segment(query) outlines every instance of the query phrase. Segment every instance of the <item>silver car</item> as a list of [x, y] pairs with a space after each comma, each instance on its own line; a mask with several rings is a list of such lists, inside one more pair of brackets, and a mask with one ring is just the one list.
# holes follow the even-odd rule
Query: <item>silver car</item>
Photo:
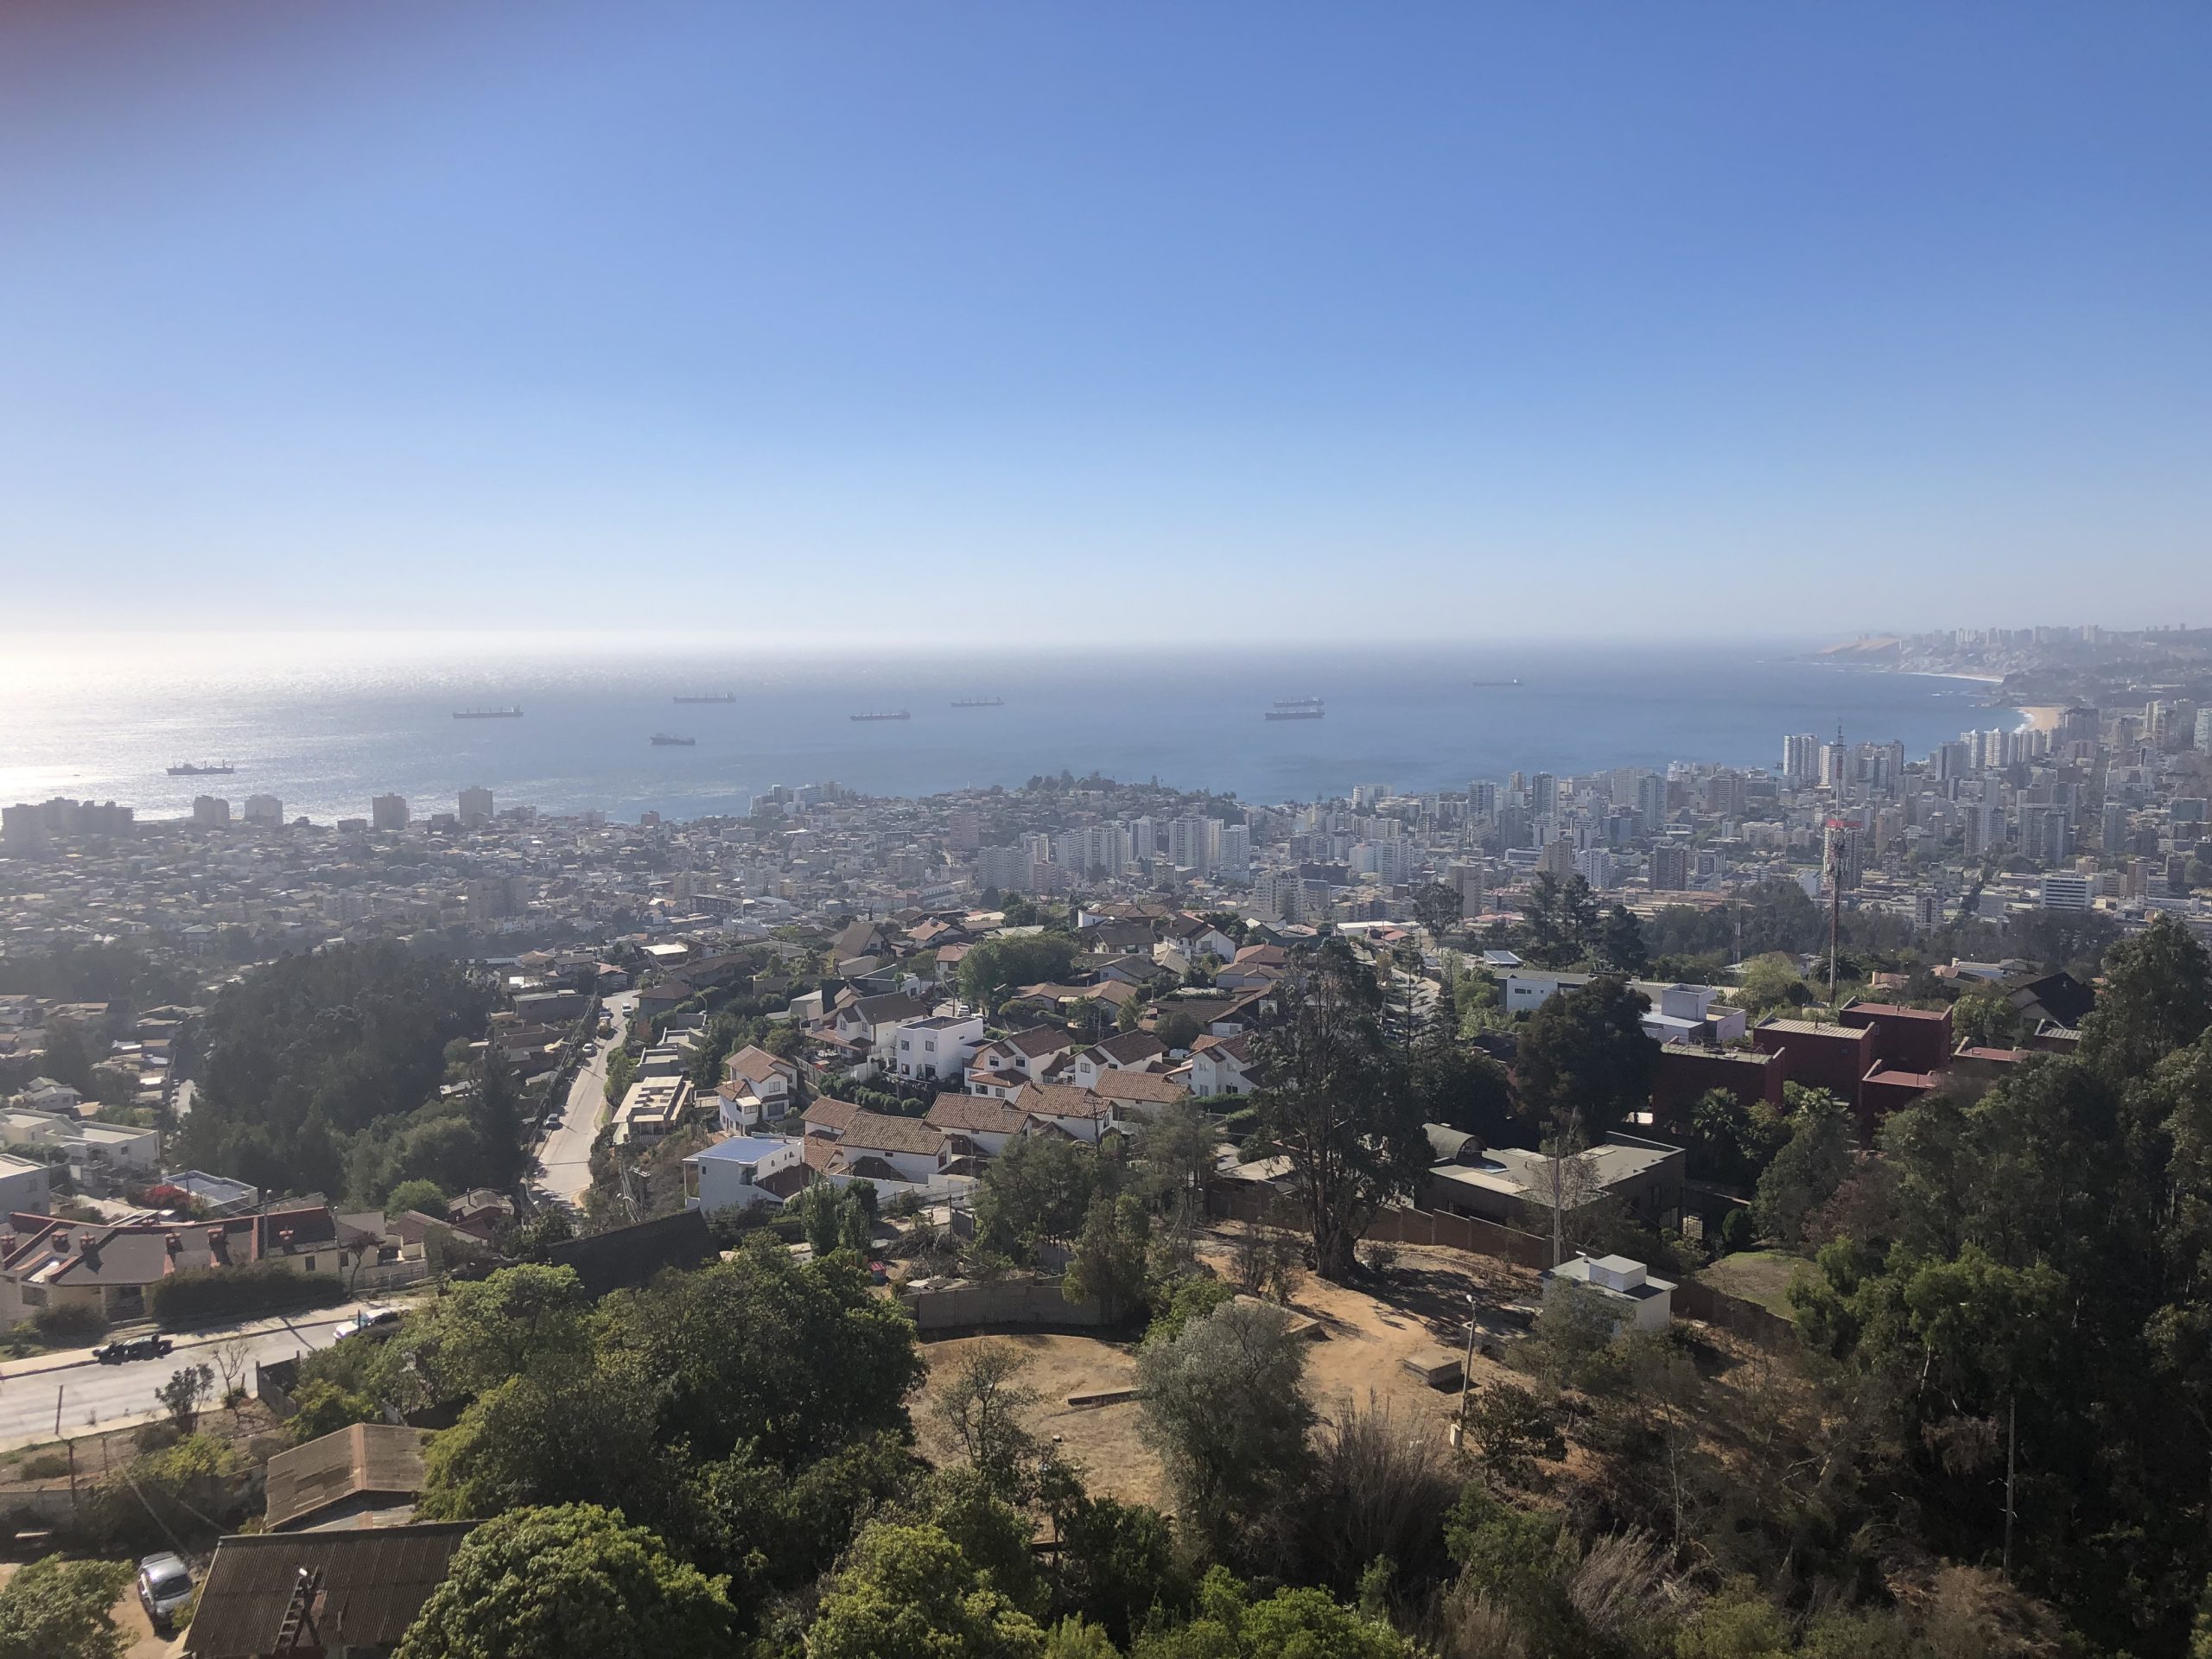
[[168, 1631], [175, 1616], [190, 1600], [195, 1588], [187, 1564], [174, 1553], [162, 1553], [141, 1560], [137, 1576], [137, 1592], [156, 1632]]

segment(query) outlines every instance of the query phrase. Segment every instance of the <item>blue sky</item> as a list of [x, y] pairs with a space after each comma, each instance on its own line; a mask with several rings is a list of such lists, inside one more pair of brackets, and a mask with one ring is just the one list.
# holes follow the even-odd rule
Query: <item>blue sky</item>
[[0, 29], [0, 627], [706, 627], [780, 640], [1701, 635], [2087, 619], [2120, 625], [2212, 618], [2212, 10], [2199, 5], [808, 4], [16, 0]]

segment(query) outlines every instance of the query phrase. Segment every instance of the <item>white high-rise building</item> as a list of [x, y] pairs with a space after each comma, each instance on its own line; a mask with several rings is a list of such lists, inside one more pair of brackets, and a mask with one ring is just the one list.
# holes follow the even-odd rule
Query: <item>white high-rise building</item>
[[1242, 880], [1250, 868], [1250, 831], [1245, 823], [1222, 825], [1219, 839], [1218, 873], [1225, 876]]
[[1814, 783], [1819, 777], [1821, 744], [1817, 735], [1810, 734], [1784, 735], [1782, 769], [1784, 779], [1793, 785], [1804, 786]]
[[490, 789], [480, 786], [471, 786], [461, 789], [458, 798], [458, 816], [462, 824], [467, 827], [490, 823], [495, 815], [493, 796]]
[[405, 829], [409, 821], [408, 803], [404, 797], [396, 792], [373, 797], [372, 805], [372, 828], [380, 831], [397, 831]]
[[269, 794], [256, 794], [248, 798], [244, 804], [241, 814], [245, 823], [264, 828], [281, 828], [283, 823], [283, 810], [281, 799]]

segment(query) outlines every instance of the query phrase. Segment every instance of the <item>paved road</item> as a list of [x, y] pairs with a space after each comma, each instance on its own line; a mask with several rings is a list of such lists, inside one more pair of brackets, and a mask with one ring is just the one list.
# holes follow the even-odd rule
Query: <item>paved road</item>
[[616, 1037], [606, 1042], [595, 1041], [588, 1058], [574, 1079], [562, 1119], [542, 1143], [539, 1156], [541, 1173], [537, 1186], [557, 1201], [573, 1207], [590, 1185], [588, 1158], [600, 1126], [608, 1053], [624, 1032], [637, 998], [634, 990], [607, 999], [603, 1006], [612, 1017]]
[[[235, 1330], [179, 1334], [170, 1356], [105, 1366], [92, 1361], [88, 1351], [67, 1363], [59, 1355], [14, 1363], [0, 1378], [0, 1450], [54, 1440], [58, 1389], [63, 1437], [152, 1421], [163, 1414], [154, 1394], [183, 1364], [213, 1363], [212, 1348], [239, 1333]], [[270, 1363], [335, 1341], [337, 1326], [366, 1305], [386, 1305], [378, 1298], [339, 1307], [316, 1310], [284, 1320], [257, 1322], [244, 1337], [251, 1358]], [[221, 1387], [220, 1368], [216, 1367], [216, 1387]], [[46, 1369], [23, 1369], [43, 1362]]]

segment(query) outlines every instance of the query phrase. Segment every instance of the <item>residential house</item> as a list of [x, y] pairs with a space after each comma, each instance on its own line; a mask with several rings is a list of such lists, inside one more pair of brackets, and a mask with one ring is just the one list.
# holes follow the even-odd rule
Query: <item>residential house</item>
[[1110, 1069], [1099, 1072], [1090, 1089], [1110, 1103], [1113, 1121], [1118, 1123], [1139, 1122], [1156, 1116], [1164, 1107], [1188, 1097], [1189, 1091], [1185, 1084], [1172, 1074], [1130, 1069]]
[[1184, 1077], [1191, 1093], [1198, 1096], [1243, 1096], [1253, 1093], [1259, 1084], [1259, 1065], [1253, 1053], [1253, 1037], [1247, 1033], [1227, 1039], [1203, 1035], [1195, 1041], [1187, 1061], [1173, 1074]]
[[1155, 1069], [1169, 1053], [1166, 1045], [1150, 1032], [1135, 1031], [1117, 1034], [1076, 1052], [1067, 1069], [1068, 1080], [1083, 1088], [1094, 1087], [1100, 1074], [1109, 1070]]
[[829, 1021], [830, 1032], [839, 1041], [862, 1053], [875, 1065], [887, 1068], [894, 1065], [896, 1033], [901, 1024], [929, 1018], [934, 1010], [926, 1001], [905, 992], [858, 998], [835, 1011]]
[[0, 1233], [0, 1327], [13, 1324], [44, 1308], [73, 1306], [94, 1309], [111, 1323], [143, 1318], [148, 1311], [147, 1293], [165, 1277], [184, 1270], [275, 1263], [299, 1272], [353, 1276], [364, 1267], [399, 1259], [403, 1248], [379, 1215], [340, 1216], [325, 1205], [314, 1205], [204, 1223], [152, 1221], [89, 1224], [28, 1212], [10, 1213]]
[[691, 1109], [695, 1094], [688, 1077], [677, 1075], [639, 1078], [630, 1085], [616, 1111], [614, 1140], [619, 1144], [661, 1139], [683, 1124]]
[[893, 1039], [895, 1071], [900, 1078], [950, 1082], [964, 1078], [969, 1061], [983, 1044], [984, 1025], [979, 1014], [961, 1016], [935, 1015], [904, 1021], [897, 1027]]
[[353, 1529], [278, 1531], [220, 1539], [180, 1647], [184, 1659], [288, 1659], [294, 1655], [315, 1655], [319, 1659], [383, 1659], [398, 1646], [477, 1522], [458, 1521]]
[[271, 1533], [396, 1526], [411, 1522], [424, 1480], [423, 1449], [429, 1431], [380, 1422], [358, 1423], [276, 1453], [268, 1460], [265, 1474], [266, 1529]]
[[938, 1181], [956, 1156], [945, 1133], [920, 1120], [855, 1110], [836, 1137], [836, 1154], [818, 1167], [826, 1177], [841, 1185], [856, 1178], [880, 1183], [928, 1185]]
[[802, 1189], [810, 1179], [801, 1138], [766, 1138], [739, 1135], [720, 1141], [683, 1160], [686, 1205], [710, 1214], [719, 1211], [764, 1204], [778, 1207]]
[[922, 1122], [948, 1136], [956, 1156], [985, 1159], [998, 1156], [1010, 1141], [1022, 1133], [1028, 1121], [1027, 1113], [1001, 1096], [971, 1094], [940, 1094]]
[[757, 1045], [748, 1045], [726, 1058], [724, 1079], [717, 1087], [721, 1126], [728, 1131], [746, 1128], [783, 1119], [797, 1097], [798, 1076], [797, 1063], [776, 1055]]
[[1559, 1166], [1542, 1152], [1521, 1148], [1485, 1147], [1474, 1136], [1437, 1124], [1424, 1125], [1434, 1160], [1423, 1183], [1424, 1206], [1548, 1234], [1551, 1230], [1554, 1193], [1570, 1212], [1602, 1200], [1616, 1201], [1631, 1215], [1654, 1227], [1678, 1226], [1684, 1197], [1684, 1154], [1678, 1147], [1615, 1132]]
[[1075, 1045], [1065, 1027], [1046, 1025], [1019, 1031], [984, 1046], [970, 1061], [968, 1073], [969, 1092], [1009, 1098], [1024, 1083], [1046, 1081], [1062, 1065]]
[[1094, 1145], [1113, 1122], [1113, 1103], [1092, 1090], [1071, 1084], [1027, 1084], [1014, 1096], [1011, 1104], [1034, 1121], [1039, 1128], [1063, 1134], [1072, 1139]]

